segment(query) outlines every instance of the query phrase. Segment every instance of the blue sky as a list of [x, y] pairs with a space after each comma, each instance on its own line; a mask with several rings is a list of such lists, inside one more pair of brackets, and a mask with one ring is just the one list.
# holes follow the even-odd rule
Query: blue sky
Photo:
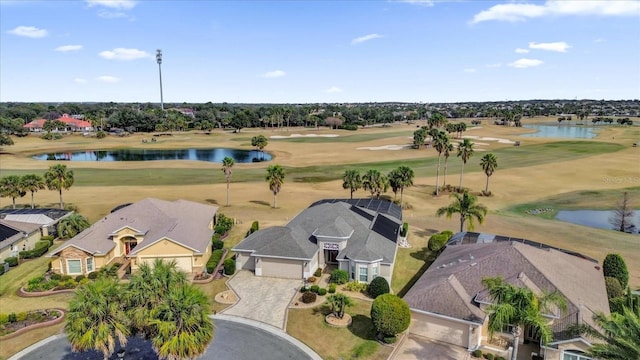
[[156, 48], [163, 51], [162, 75], [165, 102], [207, 102], [286, 103], [394, 101], [423, 102], [489, 101], [543, 99], [640, 99], [640, 1], [433, 1], [417, 0], [395, 1], [131, 1], [127, 0], [29, 1], [0, 0], [0, 101], [107, 102], [160, 102], [158, 68], [155, 57]]

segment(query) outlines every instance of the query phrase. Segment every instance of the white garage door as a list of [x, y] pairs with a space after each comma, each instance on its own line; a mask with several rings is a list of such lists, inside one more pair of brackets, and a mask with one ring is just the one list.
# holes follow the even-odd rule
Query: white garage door
[[303, 274], [302, 273], [302, 261], [298, 260], [281, 259], [277, 259], [261, 258], [262, 277], [263, 276], [275, 277], [284, 278], [301, 279]]
[[468, 347], [469, 337], [469, 325], [443, 319], [413, 312], [412, 313], [412, 319], [410, 331], [412, 333], [439, 341], [461, 346]]
[[[168, 257], [166, 258], [158, 258], [166, 262], [175, 261], [178, 269], [185, 272], [190, 273], [192, 272], [192, 257]], [[146, 258], [141, 260], [150, 265], [152, 265], [156, 258]]]

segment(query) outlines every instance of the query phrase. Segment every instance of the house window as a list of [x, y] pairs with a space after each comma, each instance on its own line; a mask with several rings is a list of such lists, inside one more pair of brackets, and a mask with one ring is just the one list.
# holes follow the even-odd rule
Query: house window
[[352, 262], [351, 265], [351, 279], [354, 280], [355, 280], [355, 263]]
[[377, 264], [373, 264], [372, 271], [372, 279], [376, 279], [374, 278], [378, 277], [378, 268]]
[[93, 259], [94, 258], [90, 257], [86, 259], [86, 266], [87, 272], [91, 272], [94, 271], [94, 266]]
[[568, 351], [570, 352], [565, 352], [564, 351], [562, 360], [592, 360], [592, 358], [584, 356], [582, 353], [578, 352]]
[[365, 266], [361, 266], [359, 269], [359, 281], [362, 282], [368, 282], [368, 268]]
[[67, 274], [82, 274], [81, 260], [77, 259], [78, 260], [69, 260], [68, 258], [67, 263]]

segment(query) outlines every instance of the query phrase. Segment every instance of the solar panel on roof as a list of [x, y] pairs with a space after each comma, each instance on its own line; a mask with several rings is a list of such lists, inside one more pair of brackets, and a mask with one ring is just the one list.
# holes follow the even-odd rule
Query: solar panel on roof
[[19, 233], [21, 231], [18, 231], [10, 227], [0, 224], [0, 241], [7, 239]]
[[399, 228], [399, 225], [394, 221], [390, 219], [385, 216], [377, 216], [373, 225], [372, 230], [373, 231], [381, 235], [386, 238], [396, 241]]
[[331, 203], [342, 202], [358, 207], [377, 212], [384, 214], [387, 214], [400, 220], [402, 220], [402, 209], [396, 204], [387, 200], [366, 198], [362, 198], [358, 199], [323, 199], [315, 202], [309, 206], [311, 207], [326, 203]]

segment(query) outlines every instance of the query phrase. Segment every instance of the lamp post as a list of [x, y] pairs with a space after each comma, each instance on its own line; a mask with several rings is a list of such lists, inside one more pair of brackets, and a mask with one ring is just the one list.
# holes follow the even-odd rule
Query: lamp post
[[161, 66], [162, 62], [162, 51], [161, 49], [157, 49], [156, 56], [157, 63], [159, 67], [159, 74], [160, 86], [161, 106], [161, 110], [164, 111], [163, 100], [162, 80]]

